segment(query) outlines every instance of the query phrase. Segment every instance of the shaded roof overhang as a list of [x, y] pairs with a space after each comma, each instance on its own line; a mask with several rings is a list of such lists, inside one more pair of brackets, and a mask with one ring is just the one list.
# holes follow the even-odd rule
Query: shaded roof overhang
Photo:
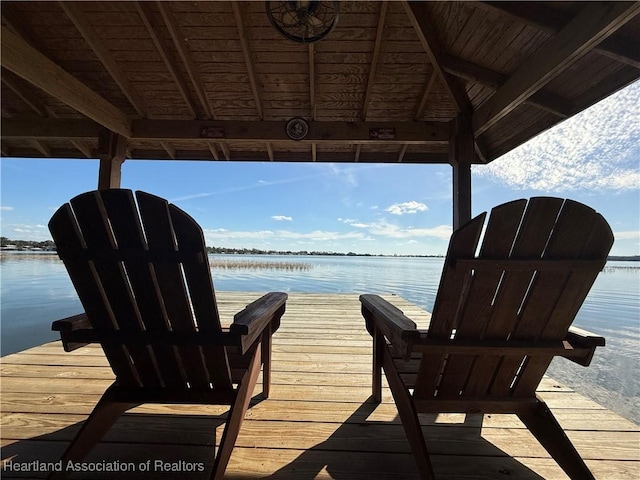
[[[296, 44], [280, 36], [270, 25], [262, 2], [2, 2], [2, 155], [18, 157], [97, 158], [101, 131], [109, 130], [126, 138], [126, 158], [155, 159], [441, 163], [450, 162], [450, 142], [462, 123], [473, 133], [474, 147], [471, 163], [487, 163], [625, 86], [640, 77], [640, 2], [341, 2], [340, 22], [327, 38], [311, 45]], [[309, 123], [309, 134], [301, 141], [291, 141], [284, 130], [288, 119], [302, 117]]]

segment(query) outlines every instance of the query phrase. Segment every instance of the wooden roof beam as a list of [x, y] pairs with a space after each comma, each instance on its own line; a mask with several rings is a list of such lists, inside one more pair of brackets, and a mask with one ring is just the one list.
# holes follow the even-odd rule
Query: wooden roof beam
[[387, 1], [385, 0], [381, 4], [376, 35], [368, 79], [365, 94], [361, 116], [362, 121], [366, 121], [368, 107], [372, 93], [373, 86], [375, 82], [375, 73], [382, 43], [382, 38], [384, 30], [384, 25], [386, 20], [387, 6]]
[[2, 53], [0, 60], [3, 67], [83, 114], [110, 130], [128, 137], [130, 136], [131, 122], [127, 115], [60, 67], [44, 55], [8, 29], [1, 29]]
[[218, 151], [216, 146], [214, 142], [208, 142], [209, 151], [210, 151], [214, 160], [220, 160], [219, 152]]
[[97, 123], [83, 119], [32, 118], [9, 118], [3, 120], [2, 129], [0, 132], [3, 139], [11, 139], [20, 140], [29, 139], [48, 140], [91, 141], [97, 139], [101, 128]]
[[23, 88], [23, 87], [15, 76], [10, 71], [3, 70], [1, 76], [2, 84], [8, 88], [17, 96], [32, 110], [39, 115], [43, 117], [51, 116], [51, 112], [32, 94]]
[[77, 2], [59, 2], [61, 7], [72, 22], [113, 79], [139, 115], [143, 117], [148, 116], [144, 103], [119, 66], [112, 56], [100, 37], [96, 34], [95, 30], [84, 13], [82, 11]]
[[428, 79], [423, 90], [420, 101], [414, 113], [414, 120], [418, 120], [422, 114], [426, 105], [427, 99], [432, 89], [436, 79], [437, 73], [434, 69]]
[[[570, 17], [564, 12], [560, 12], [535, 2], [515, 2], [490, 1], [486, 2], [477, 2], [478, 6], [494, 10], [540, 29], [556, 34], [570, 21]], [[600, 54], [640, 69], [640, 48], [636, 42], [620, 35], [612, 35], [593, 49]]]
[[252, 55], [245, 29], [240, 7], [237, 1], [232, 1], [231, 3], [235, 19], [244, 59], [251, 86], [258, 115], [260, 120], [264, 120], [264, 111], [259, 86], [256, 79], [255, 70], [253, 62]]
[[408, 144], [404, 144], [401, 148], [398, 155], [398, 159], [397, 162], [401, 164], [406, 154], [408, 148]]
[[[318, 121], [309, 123], [309, 132], [306, 138], [298, 142], [290, 139], [286, 133], [286, 121], [207, 121], [185, 120], [152, 120], [138, 119], [132, 121], [132, 131], [129, 139], [172, 143], [179, 140], [199, 141], [224, 145], [228, 142], [261, 143], [300, 143], [311, 144], [335, 143], [357, 145], [402, 145], [406, 144], [443, 146], [449, 142], [449, 124], [445, 122], [398, 122], [385, 124], [385, 128], [392, 130], [394, 138], [377, 139], [371, 134], [381, 126], [378, 122], [328, 122]], [[49, 118], [27, 119], [4, 118], [1, 133], [3, 139], [21, 139], [91, 141], [99, 137], [100, 127], [97, 123], [82, 119], [55, 119]], [[218, 132], [224, 140], [213, 139], [202, 134], [209, 129]]]
[[84, 142], [75, 140], [76, 141], [72, 140], [71, 142], [75, 148], [79, 150], [86, 158], [94, 158], [94, 156], [91, 147]]
[[40, 152], [43, 156], [48, 158], [52, 157], [52, 154], [51, 149], [38, 140], [33, 140], [30, 142], [34, 148]]
[[152, 13], [148, 2], [136, 2], [134, 4], [140, 17], [148, 32], [159, 54], [168, 70], [187, 106], [191, 114], [194, 119], [198, 117], [194, 101], [182, 77], [178, 71], [172, 55], [166, 45], [157, 25], [152, 19]]
[[435, 30], [429, 20], [427, 9], [427, 2], [415, 2], [403, 1], [407, 15], [435, 71], [444, 84], [445, 88], [453, 99], [458, 112], [466, 113], [470, 113], [472, 109], [470, 102], [463, 88], [453, 79], [447, 76], [442, 67], [440, 58], [444, 52], [440, 43], [435, 34]]
[[640, 2], [632, 3], [591, 3], [587, 2], [578, 14], [554, 37], [549, 40], [518, 69], [497, 92], [474, 112], [472, 121], [474, 134], [478, 136], [494, 125], [568, 67], [636, 15], [640, 9]]
[[[316, 120], [316, 115], [317, 111], [316, 107], [315, 84], [315, 48], [313, 43], [309, 43], [308, 46], [309, 80], [310, 100], [311, 120], [314, 121]], [[311, 148], [312, 156], [312, 161], [316, 163], [317, 157], [317, 144], [313, 143]]]
[[308, 57], [309, 65], [310, 97], [311, 119], [313, 121], [317, 120], [316, 115], [317, 117], [316, 97], [315, 92], [316, 88], [315, 83], [315, 48], [313, 42], [308, 45]]
[[229, 161], [230, 159], [231, 161], [231, 154], [228, 146], [226, 143], [222, 142], [221, 144], [220, 142], [220, 147], [223, 153], [225, 160]]
[[215, 119], [215, 114], [209, 102], [200, 76], [196, 66], [192, 59], [187, 46], [184, 40], [184, 36], [181, 32], [180, 27], [171, 10], [170, 3], [158, 1], [156, 3], [162, 17], [185, 68], [187, 72], [201, 104], [208, 118]]
[[[251, 50], [244, 26], [244, 22], [242, 17], [242, 13], [238, 2], [234, 0], [231, 3], [234, 14], [240, 42], [254, 98], [259, 119], [263, 121], [265, 117], [261, 94], [259, 85], [257, 81]], [[270, 160], [273, 161], [274, 156], [272, 147], [268, 142], [266, 146]]]
[[[14, 75], [7, 71], [2, 71], [2, 83], [10, 89], [35, 112], [42, 117], [56, 118], [56, 115], [45, 106], [32, 94], [24, 89], [19, 83]], [[91, 150], [85, 143], [75, 140], [71, 140], [72, 145], [76, 148], [88, 158], [92, 156]], [[30, 124], [33, 121], [29, 120]]]
[[[497, 90], [508, 81], [508, 76], [479, 65], [474, 64], [462, 59], [445, 54], [442, 58], [442, 64], [445, 71], [457, 77], [471, 81], [480, 83], [494, 90]], [[572, 107], [570, 101], [551, 92], [541, 89], [530, 97], [526, 102], [539, 108], [555, 115], [561, 118], [566, 118], [572, 115]]]
[[[205, 134], [209, 129], [224, 140], [221, 145], [231, 142], [270, 143], [274, 142], [283, 143], [294, 142], [286, 134], [286, 121], [223, 121], [159, 120], [133, 120], [132, 139], [160, 141], [190, 140], [215, 141]], [[394, 138], [386, 139], [378, 139], [371, 133], [380, 127], [379, 122], [317, 122], [309, 122], [309, 132], [306, 138], [296, 143], [320, 144], [333, 142], [351, 144], [391, 144], [446, 145], [449, 140], [449, 125], [444, 122], [398, 122], [385, 124], [385, 128], [392, 129]]]
[[165, 151], [169, 156], [170, 158], [175, 160], [176, 158], [176, 151], [175, 147], [168, 142], [161, 141], [160, 144]]

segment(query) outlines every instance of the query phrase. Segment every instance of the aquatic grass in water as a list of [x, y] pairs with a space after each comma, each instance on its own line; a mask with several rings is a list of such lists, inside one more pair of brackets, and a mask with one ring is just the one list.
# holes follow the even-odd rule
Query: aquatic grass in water
[[212, 269], [229, 269], [233, 270], [238, 269], [261, 270], [277, 270], [300, 271], [304, 271], [309, 270], [313, 265], [309, 263], [299, 262], [273, 261], [241, 260], [220, 259], [210, 259], [210, 265]]

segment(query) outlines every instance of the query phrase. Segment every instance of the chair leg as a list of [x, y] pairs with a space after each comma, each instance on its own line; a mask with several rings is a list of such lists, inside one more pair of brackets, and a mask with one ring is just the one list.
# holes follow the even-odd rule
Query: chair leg
[[403, 426], [418, 468], [421, 478], [425, 480], [434, 480], [435, 478], [428, 451], [415, 406], [410, 397], [409, 392], [405, 386], [396, 369], [390, 352], [387, 346], [384, 344], [380, 352], [382, 355], [382, 364]]
[[260, 371], [261, 361], [261, 345], [257, 345], [253, 354], [251, 362], [247, 371], [244, 375], [236, 394], [236, 398], [230, 409], [222, 436], [220, 446], [214, 464], [211, 476], [211, 480], [219, 480], [223, 478], [246, 412], [248, 408], [257, 380]]
[[379, 404], [382, 400], [382, 357], [384, 345], [384, 335], [376, 328], [374, 328], [373, 337], [373, 361], [372, 384], [372, 395], [375, 402]]
[[140, 404], [120, 402], [112, 398], [113, 397], [111, 387], [109, 387], [83, 425], [80, 430], [64, 453], [61, 459], [63, 467], [62, 471], [58, 472], [51, 472], [47, 478], [50, 480], [57, 480], [67, 478], [70, 472], [65, 471], [65, 467], [69, 461], [73, 462], [77, 462], [83, 459], [101, 439], [123, 413]]
[[261, 350], [263, 369], [263, 388], [262, 395], [263, 399], [268, 399], [270, 391], [271, 377], [271, 363], [272, 341], [272, 335], [270, 329], [268, 329], [263, 333], [261, 342], [262, 344]]
[[576, 480], [595, 480], [595, 478], [588, 468], [578, 452], [544, 401], [539, 400], [534, 408], [528, 412], [518, 413], [518, 416], [529, 430], [571, 479]]

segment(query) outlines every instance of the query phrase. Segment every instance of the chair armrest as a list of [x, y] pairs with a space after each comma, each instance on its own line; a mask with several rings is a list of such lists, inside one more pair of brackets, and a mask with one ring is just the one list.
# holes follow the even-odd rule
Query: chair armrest
[[360, 296], [360, 301], [362, 305], [362, 314], [365, 319], [367, 329], [372, 336], [375, 328], [379, 329], [389, 342], [394, 352], [403, 356], [408, 359], [414, 342], [420, 338], [420, 334], [415, 323], [410, 319], [404, 315], [402, 311], [384, 299], [377, 295], [366, 294]]
[[278, 328], [280, 324], [280, 319], [285, 311], [285, 307], [288, 296], [286, 293], [278, 292], [270, 292], [248, 305], [240, 312], [234, 316], [234, 321], [230, 326], [230, 332], [233, 334], [241, 335], [242, 351], [243, 355], [252, 346], [265, 329], [269, 328], [269, 334], [273, 334]]
[[584, 350], [585, 354], [580, 356], [566, 357], [570, 360], [581, 365], [586, 366], [590, 364], [596, 349], [599, 346], [605, 346], [605, 338], [592, 333], [579, 327], [571, 326], [566, 336], [566, 340], [573, 348], [577, 349]]
[[69, 339], [69, 334], [82, 330], [91, 330], [92, 327], [85, 313], [54, 321], [52, 324], [52, 331], [59, 331], [63, 345], [65, 351], [69, 352], [84, 346], [91, 342], [78, 342]]

